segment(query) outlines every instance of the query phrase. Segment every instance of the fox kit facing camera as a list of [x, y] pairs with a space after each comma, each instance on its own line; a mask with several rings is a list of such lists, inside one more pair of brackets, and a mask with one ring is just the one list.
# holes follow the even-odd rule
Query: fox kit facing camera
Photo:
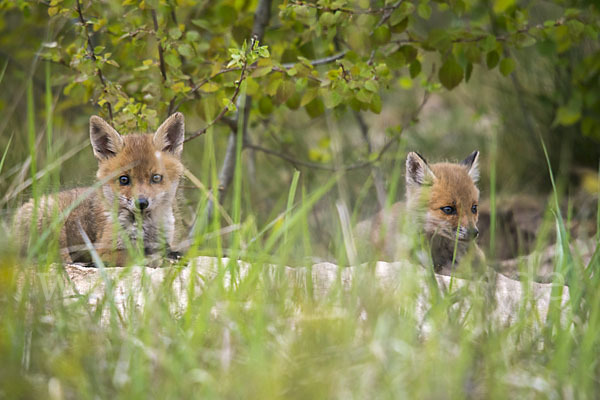
[[371, 219], [357, 225], [357, 233], [368, 232], [369, 240], [381, 254], [388, 258], [395, 258], [403, 251], [405, 256], [413, 245], [404, 235], [398, 235], [400, 221], [404, 220], [404, 226], [414, 227], [424, 234], [431, 247], [431, 254], [435, 271], [439, 273], [450, 274], [457, 263], [468, 255], [472, 255], [475, 261], [483, 261], [483, 254], [474, 241], [480, 235], [477, 228], [478, 214], [479, 191], [476, 186], [479, 176], [478, 160], [479, 152], [475, 151], [460, 163], [438, 163], [429, 165], [423, 157], [413, 151], [409, 153], [406, 160], [406, 202], [393, 204], [390, 209], [384, 210]]
[[[127, 261], [128, 247], [135, 246], [138, 240], [143, 240], [145, 254], [150, 254], [162, 251], [169, 252], [173, 243], [175, 231], [175, 195], [183, 169], [180, 158], [183, 147], [184, 133], [184, 116], [180, 113], [175, 113], [166, 120], [154, 134], [121, 135], [102, 118], [95, 116], [90, 117], [90, 137], [94, 155], [98, 161], [97, 179], [102, 184], [98, 189], [88, 188], [78, 188], [40, 198], [36, 206], [33, 199], [22, 206], [15, 215], [15, 226], [17, 234], [23, 243], [28, 240], [32, 218], [36, 217], [38, 232], [49, 227], [52, 215], [68, 213], [60, 230], [59, 243], [63, 262], [89, 261], [89, 252], [85, 244], [87, 236], [103, 261], [122, 267]], [[77, 203], [72, 210], [67, 211]]]

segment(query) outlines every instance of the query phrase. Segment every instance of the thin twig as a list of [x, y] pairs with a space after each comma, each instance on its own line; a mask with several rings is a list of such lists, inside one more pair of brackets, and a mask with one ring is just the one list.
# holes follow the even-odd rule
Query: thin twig
[[[242, 134], [241, 143], [248, 141], [248, 121], [251, 104], [251, 96], [246, 96], [242, 103], [242, 98], [238, 99], [238, 107], [235, 119], [236, 126], [229, 135], [227, 147], [222, 167], [219, 173], [219, 201], [223, 202], [228, 189], [233, 180], [237, 159], [237, 155], [238, 135]], [[264, 36], [264, 33], [270, 19], [270, 12], [272, 0], [260, 0], [257, 5], [254, 15], [254, 19], [252, 31], [252, 39], [249, 52], [253, 51], [256, 44], [261, 43]], [[243, 103], [243, 113], [240, 115], [240, 109]], [[241, 133], [238, 128], [241, 117]]]
[[[359, 169], [371, 166], [375, 164], [381, 160], [383, 156], [393, 145], [399, 141], [400, 135], [397, 136], [388, 141], [380, 150], [375, 158], [368, 161], [358, 162], [351, 164], [338, 167], [330, 165], [311, 162], [297, 159], [287, 154], [251, 143], [244, 143], [244, 147], [265, 153], [266, 154], [282, 159], [294, 165], [295, 167], [302, 166], [309, 168], [335, 172], [340, 171], [347, 171]], [[410, 115], [408, 119], [409, 122], [416, 121], [418, 117], [430, 98], [430, 92], [426, 90], [424, 93], [422, 101], [416, 109]], [[435, 75], [436, 66], [433, 64], [431, 73], [428, 78], [428, 82], [431, 82]]]
[[[211, 127], [224, 117], [224, 116], [229, 110], [229, 105], [226, 105], [217, 116], [214, 120], [210, 122], [207, 126], [195, 132], [186, 138], [183, 142], [187, 142], [205, 133]], [[247, 58], [245, 58], [241, 68], [240, 78], [236, 83], [235, 89], [229, 104], [234, 104], [239, 94], [241, 85], [246, 77], [247, 63]], [[253, 48], [255, 41], [253, 38], [251, 46], [251, 50]]]
[[[310, 61], [310, 65], [314, 66], [318, 66], [328, 64], [336, 61], [343, 58], [347, 53], [349, 51], [345, 50], [330, 56], [313, 60]], [[296, 63], [286, 63], [281, 65], [285, 70], [290, 69], [296, 65]]]
[[[84, 31], [86, 35], [87, 47], [87, 51], [90, 58], [94, 61], [98, 60], [97, 59], [91, 40], [90, 32], [89, 31], [87, 22], [84, 17], [82, 12], [80, 0], [76, 0], [76, 7], [78, 15], [79, 20], [83, 27]], [[107, 87], [107, 83], [103, 75], [101, 68], [97, 65], [97, 74], [102, 84], [104, 93], [108, 93]], [[111, 103], [107, 100], [106, 103], [111, 124], [113, 120], [113, 115]]]
[[159, 65], [162, 77], [164, 82], [166, 82], [167, 78], [166, 68], [164, 58], [163, 52], [164, 52], [161, 42], [160, 38], [158, 36], [158, 31], [159, 29], [157, 17], [156, 10], [152, 8], [151, 12], [154, 28], [154, 33], [157, 43], [159, 58]]
[[244, 147], [265, 153], [282, 159], [289, 162], [295, 166], [300, 166], [334, 172], [341, 171], [347, 171], [364, 168], [373, 164], [381, 160], [382, 156], [391, 148], [392, 144], [396, 143], [400, 138], [394, 138], [386, 143], [380, 151], [375, 159], [369, 161], [359, 162], [353, 164], [337, 167], [330, 165], [311, 162], [297, 159], [284, 153], [283, 153], [257, 145], [249, 143], [245, 143]]

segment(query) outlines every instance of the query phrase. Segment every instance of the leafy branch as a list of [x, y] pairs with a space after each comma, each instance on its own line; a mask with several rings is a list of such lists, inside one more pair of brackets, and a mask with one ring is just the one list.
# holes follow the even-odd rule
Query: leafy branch
[[[76, 9], [78, 16], [79, 21], [82, 25], [85, 33], [87, 45], [87, 53], [90, 58], [96, 63], [97, 59], [92, 43], [87, 21], [84, 17], [82, 12], [80, 0], [76, 0]], [[104, 94], [108, 93], [107, 83], [102, 72], [101, 68], [96, 64], [96, 71], [99, 78], [103, 87]], [[112, 123], [113, 117], [112, 107], [110, 102], [106, 101], [108, 111], [110, 120]]]
[[[393, 145], [399, 141], [401, 135], [397, 135], [391, 139], [377, 152], [375, 157], [368, 160], [342, 166], [336, 166], [317, 163], [298, 159], [285, 153], [281, 152], [258, 145], [246, 142], [244, 144], [244, 148], [252, 149], [281, 159], [290, 163], [296, 167], [301, 166], [314, 169], [336, 172], [341, 171], [349, 171], [372, 166], [380, 161], [384, 155]], [[409, 116], [405, 124], [417, 121], [420, 114], [429, 100], [431, 95], [430, 91], [425, 89], [422, 100], [415, 110]], [[427, 83], [430, 84], [435, 76], [436, 68], [434, 63], [430, 74], [427, 79]], [[360, 128], [364, 130], [365, 127]]]
[[229, 110], [235, 108], [235, 103], [239, 94], [242, 83], [247, 77], [246, 73], [249, 59], [248, 55], [253, 51], [255, 46], [257, 42], [256, 37], [252, 37], [250, 47], [246, 51], [246, 57], [241, 58], [241, 62], [242, 64], [240, 68], [241, 70], [239, 79], [235, 82], [235, 89], [231, 97], [226, 105], [222, 109], [219, 113], [208, 125], [201, 129], [193, 133], [184, 140], [185, 143], [199, 136], [204, 134], [208, 129], [221, 120]]

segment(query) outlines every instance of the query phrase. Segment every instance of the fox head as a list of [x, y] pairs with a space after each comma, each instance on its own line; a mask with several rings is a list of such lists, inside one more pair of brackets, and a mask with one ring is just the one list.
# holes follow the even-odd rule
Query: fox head
[[102, 118], [93, 115], [90, 119], [90, 138], [94, 154], [99, 164], [97, 179], [107, 182], [101, 188], [108, 205], [117, 204], [119, 221], [132, 220], [135, 213], [141, 213], [144, 218], [162, 213], [171, 209], [183, 168], [180, 158], [183, 147], [184, 133], [184, 116], [180, 113], [175, 113], [165, 120], [154, 134], [121, 135]]
[[423, 157], [413, 151], [408, 154], [406, 162], [406, 175], [407, 201], [412, 208], [419, 210], [420, 216], [424, 218], [424, 230], [429, 235], [439, 235], [454, 241], [458, 237], [458, 241], [467, 241], [475, 239], [479, 233], [477, 226], [478, 214], [479, 191], [476, 186], [479, 176], [479, 169], [478, 164], [479, 152], [475, 151], [460, 163], [438, 163], [429, 165]]

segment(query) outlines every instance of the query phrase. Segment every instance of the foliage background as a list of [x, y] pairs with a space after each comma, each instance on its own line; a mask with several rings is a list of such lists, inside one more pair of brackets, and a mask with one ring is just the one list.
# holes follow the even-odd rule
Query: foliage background
[[[589, 260], [571, 248], [557, 201], [564, 198], [566, 220], [577, 217], [577, 209], [588, 207], [587, 222], [600, 221], [597, 205], [600, 146], [599, 15], [595, 1], [575, 0], [322, 1], [62, 0], [38, 1], [0, 0], [0, 199], [3, 231], [7, 231], [13, 211], [27, 197], [94, 182], [96, 163], [89, 148], [88, 119], [98, 113], [123, 133], [152, 131], [175, 108], [185, 114], [188, 137], [200, 134], [184, 145], [184, 163], [194, 177], [183, 182], [182, 209], [186, 231], [213, 207], [202, 187], [210, 188], [231, 216], [220, 226], [233, 227], [232, 235], [210, 234], [191, 254], [233, 255], [246, 245], [244, 259], [251, 262], [249, 279], [226, 283], [225, 272], [236, 276], [235, 262], [225, 264], [199, 294], [190, 286], [187, 308], [173, 312], [177, 299], [170, 285], [184, 269], [176, 266], [165, 270], [169, 278], [155, 292], [127, 293], [127, 305], [139, 294], [147, 303], [145, 310], [130, 306], [125, 316], [116, 311], [112, 292], [99, 299], [65, 294], [63, 270], [49, 267], [58, 259], [55, 246], [37, 252], [35, 270], [18, 257], [6, 234], [0, 237], [0, 398], [193, 397], [293, 398], [372, 397], [594, 398], [599, 388], [600, 273], [598, 248]], [[279, 260], [281, 265], [311, 265], [315, 257], [346, 265], [350, 257], [341, 234], [345, 208], [356, 221], [401, 198], [405, 152], [416, 149], [431, 160], [460, 160], [477, 147], [482, 153], [482, 198], [493, 213], [513, 193], [520, 203], [529, 195], [543, 212], [551, 186], [542, 144], [546, 145], [558, 184], [546, 213], [560, 240], [551, 266], [569, 278], [571, 298], [565, 310], [555, 296], [548, 319], [537, 314], [534, 299], [525, 297], [512, 324], [490, 318], [494, 281], [477, 281], [468, 289], [432, 290], [419, 327], [414, 307], [422, 297], [425, 272], [403, 280], [393, 291], [377, 284], [371, 264], [358, 268], [351, 291], [333, 290], [327, 298], [315, 297], [309, 283], [299, 290], [284, 274], [268, 274], [262, 265]], [[554, 238], [540, 233], [537, 248], [549, 247]]]

